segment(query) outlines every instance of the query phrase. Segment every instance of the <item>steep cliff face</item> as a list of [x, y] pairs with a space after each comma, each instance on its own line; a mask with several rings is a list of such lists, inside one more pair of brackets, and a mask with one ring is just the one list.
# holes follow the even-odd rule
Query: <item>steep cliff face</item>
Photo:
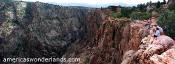
[[[23, 14], [25, 13], [23, 9], [26, 7], [26, 3], [22, 3], [16, 2], [13, 3], [9, 2], [8, 3], [0, 2], [1, 3], [0, 6], [0, 17], [1, 15], [0, 20], [0, 41], [1, 39], [0, 44], [0, 48], [1, 46], [0, 53], [2, 59], [2, 56], [11, 55], [15, 55], [17, 54], [13, 51], [18, 49], [16, 48], [21, 45], [18, 45], [24, 41], [23, 38], [25, 38], [26, 34], [25, 35], [25, 30], [23, 30], [24, 28], [20, 26], [18, 21], [17, 20], [17, 19], [21, 20], [22, 16], [23, 18], [24, 16]], [[19, 9], [16, 9], [17, 8]], [[15, 53], [12, 53], [13, 52]]]
[[[28, 26], [30, 31], [32, 35], [31, 37], [36, 37], [41, 43], [45, 43], [41, 46], [47, 47], [49, 48], [44, 51], [50, 51], [50, 49], [55, 50], [57, 51], [55, 52], [46, 52], [48, 53], [52, 53], [57, 54], [61, 56], [64, 52], [66, 49], [71, 43], [78, 42], [82, 39], [85, 34], [86, 28], [85, 19], [86, 21], [86, 15], [88, 11], [88, 9], [84, 8], [76, 8], [62, 7], [51, 5], [40, 3], [33, 3], [35, 4], [31, 4], [31, 9], [32, 19], [31, 24], [30, 22]], [[29, 48], [31, 47], [30, 45]], [[34, 42], [33, 44], [35, 44]], [[46, 55], [48, 55], [47, 53]]]
[[[82, 44], [75, 44], [68, 50], [72, 50], [68, 52], [62, 57], [77, 57], [81, 58], [81, 61], [76, 63], [66, 63], [69, 64], [83, 64], [87, 63], [94, 64], [173, 64], [175, 60], [174, 59], [174, 47], [175, 41], [169, 37], [164, 35], [161, 36], [156, 39], [155, 39], [152, 37], [150, 37], [149, 32], [151, 28], [150, 25], [150, 23], [142, 21], [140, 21], [132, 22], [131, 20], [123, 18], [118, 19], [114, 19], [109, 17], [106, 17], [104, 21], [101, 24], [99, 28], [90, 28], [96, 30], [96, 32], [92, 34], [94, 34], [94, 36], [91, 36], [90, 39], [82, 41], [84, 43]], [[89, 31], [90, 33], [91, 35], [91, 31]]]
[[[90, 37], [93, 38], [85, 42], [85, 43], [78, 46], [76, 45], [78, 47], [75, 47], [76, 52], [72, 52], [66, 53], [68, 54], [63, 57], [79, 57], [83, 60], [82, 61], [78, 63], [82, 64], [80, 63], [100, 64], [120, 64], [122, 60], [122, 58], [125, 52], [131, 49], [136, 50], [138, 50], [138, 48], [141, 43], [140, 41], [147, 35], [148, 35], [148, 30], [145, 30], [149, 28], [149, 24], [148, 23], [140, 22], [131, 22], [131, 20], [123, 18], [124, 19], [111, 19], [108, 17], [103, 23], [102, 21], [100, 28], [98, 29], [97, 30], [94, 37]], [[78, 48], [78, 52], [77, 50]]]
[[86, 32], [86, 25], [85, 20], [86, 22], [86, 16], [89, 10], [89, 8], [74, 7], [64, 7], [55, 5], [40, 3], [36, 3], [16, 2], [9, 2], [3, 3], [5, 2], [0, 2], [0, 47], [0, 52], [1, 58], [6, 57], [61, 57], [64, 53], [67, 47], [72, 43], [78, 42], [82, 39]]

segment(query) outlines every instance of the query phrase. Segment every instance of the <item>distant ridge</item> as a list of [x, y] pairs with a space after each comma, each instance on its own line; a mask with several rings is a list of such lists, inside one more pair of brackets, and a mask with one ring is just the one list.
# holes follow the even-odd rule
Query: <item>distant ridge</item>
[[131, 4], [121, 3], [117, 3], [103, 4], [93, 4], [79, 3], [61, 3], [51, 2], [47, 2], [50, 4], [60, 5], [67, 6], [78, 6], [89, 7], [98, 8], [102, 7], [115, 6], [120, 6], [118, 5], [128, 7], [136, 6], [138, 4]]

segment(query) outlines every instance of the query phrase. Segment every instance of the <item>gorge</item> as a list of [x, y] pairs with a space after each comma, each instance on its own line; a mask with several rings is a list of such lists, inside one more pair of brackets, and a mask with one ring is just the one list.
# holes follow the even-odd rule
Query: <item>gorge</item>
[[[38, 2], [0, 2], [0, 56], [1, 60], [4, 58], [13, 57], [40, 58], [44, 57], [48, 58], [51, 57], [55, 57], [62, 58], [60, 57], [70, 58], [74, 58], [76, 57], [81, 59], [80, 62], [70, 63], [62, 63], [65, 64], [122, 64], [142, 64], [142, 60], [146, 63], [150, 61], [150, 59], [143, 57], [139, 58], [141, 56], [145, 56], [138, 51], [143, 48], [143, 44], [142, 39], [149, 35], [150, 27], [150, 23], [142, 21], [134, 21], [130, 19], [126, 18], [114, 18], [109, 15], [112, 12], [108, 9], [93, 8], [81, 7], [69, 7], [50, 4]], [[168, 39], [166, 42], [160, 40], [163, 44], [164, 43], [168, 42], [167, 47], [161, 47], [161, 52], [156, 52], [152, 54], [161, 54], [165, 52], [170, 49], [174, 51], [174, 47], [168, 45], [175, 43], [171, 38], [167, 36], [162, 36]], [[155, 56], [151, 58], [155, 58], [159, 59], [157, 55], [153, 55]], [[159, 64], [153, 60], [152, 64]], [[145, 54], [150, 54], [146, 49]], [[128, 51], [130, 52], [128, 58], [127, 55]], [[132, 59], [127, 61], [127, 58]], [[156, 44], [160, 42], [155, 41]], [[138, 52], [139, 53], [141, 54], [139, 57]], [[4, 62], [0, 61], [0, 64]], [[49, 64], [55, 64], [54, 62]], [[151, 45], [153, 44], [148, 44]], [[29, 64], [31, 63], [26, 63]]]

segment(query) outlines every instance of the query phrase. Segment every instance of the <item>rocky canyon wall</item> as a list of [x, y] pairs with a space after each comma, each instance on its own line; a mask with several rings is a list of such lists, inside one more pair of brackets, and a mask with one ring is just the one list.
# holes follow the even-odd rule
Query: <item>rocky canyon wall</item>
[[79, 57], [83, 60], [82, 61], [78, 63], [82, 64], [80, 63], [100, 64], [119, 64], [122, 62], [124, 53], [130, 50], [135, 50], [135, 51], [139, 49], [139, 45], [141, 44], [142, 37], [143, 38], [149, 34], [148, 30], [149, 28], [149, 23], [145, 22], [134, 22], [129, 19], [124, 18], [118, 19], [120, 18], [115, 19], [110, 17], [107, 17], [101, 24], [100, 26], [95, 33], [93, 37], [90, 37], [91, 39], [84, 41], [83, 42], [85, 43], [81, 44], [77, 44], [71, 47], [70, 50], [72, 50], [72, 52], [68, 52], [63, 56], [66, 57]]
[[92, 9], [80, 7], [67, 7], [56, 5], [42, 3], [36, 2], [37, 3], [25, 2], [0, 2], [0, 56], [1, 58], [8, 57], [61, 57], [64, 53], [71, 43], [79, 42], [84, 36], [86, 33], [87, 28], [86, 25], [86, 16]]

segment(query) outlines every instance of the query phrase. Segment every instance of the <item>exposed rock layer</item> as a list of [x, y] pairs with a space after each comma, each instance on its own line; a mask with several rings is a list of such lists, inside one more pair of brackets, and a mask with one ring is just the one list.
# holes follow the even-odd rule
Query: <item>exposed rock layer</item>
[[175, 60], [174, 55], [174, 49], [175, 41], [169, 37], [164, 35], [163, 35], [159, 37], [158, 38], [153, 40], [154, 41], [149, 41], [154, 38], [148, 37], [144, 37], [147, 39], [144, 39], [145, 41], [146, 42], [139, 46], [140, 49], [137, 51], [132, 55], [130, 56], [132, 57], [128, 57], [129, 59], [130, 60], [124, 59], [125, 60], [121, 63], [126, 64], [174, 64]]
[[[77, 47], [73, 47], [69, 50], [73, 50], [73, 51], [66, 54], [64, 57], [79, 57], [83, 60], [82, 61], [78, 63], [82, 64], [80, 63], [100, 64], [120, 64], [122, 60], [122, 58], [125, 52], [131, 49], [136, 50], [138, 50], [138, 48], [141, 43], [142, 38], [144, 38], [147, 34], [148, 36], [148, 31], [149, 25], [148, 23], [140, 22], [131, 22], [131, 20], [123, 18], [121, 19], [111, 19], [108, 17], [101, 25], [99, 29], [97, 29], [97, 30], [94, 37], [90, 37], [93, 38], [88, 40], [89, 41], [84, 41], [85, 43], [78, 46], [76, 45]], [[76, 52], [72, 52], [74, 51], [75, 51], [76, 50]], [[72, 48], [76, 48], [74, 49]], [[78, 49], [78, 52], [77, 50]]]

